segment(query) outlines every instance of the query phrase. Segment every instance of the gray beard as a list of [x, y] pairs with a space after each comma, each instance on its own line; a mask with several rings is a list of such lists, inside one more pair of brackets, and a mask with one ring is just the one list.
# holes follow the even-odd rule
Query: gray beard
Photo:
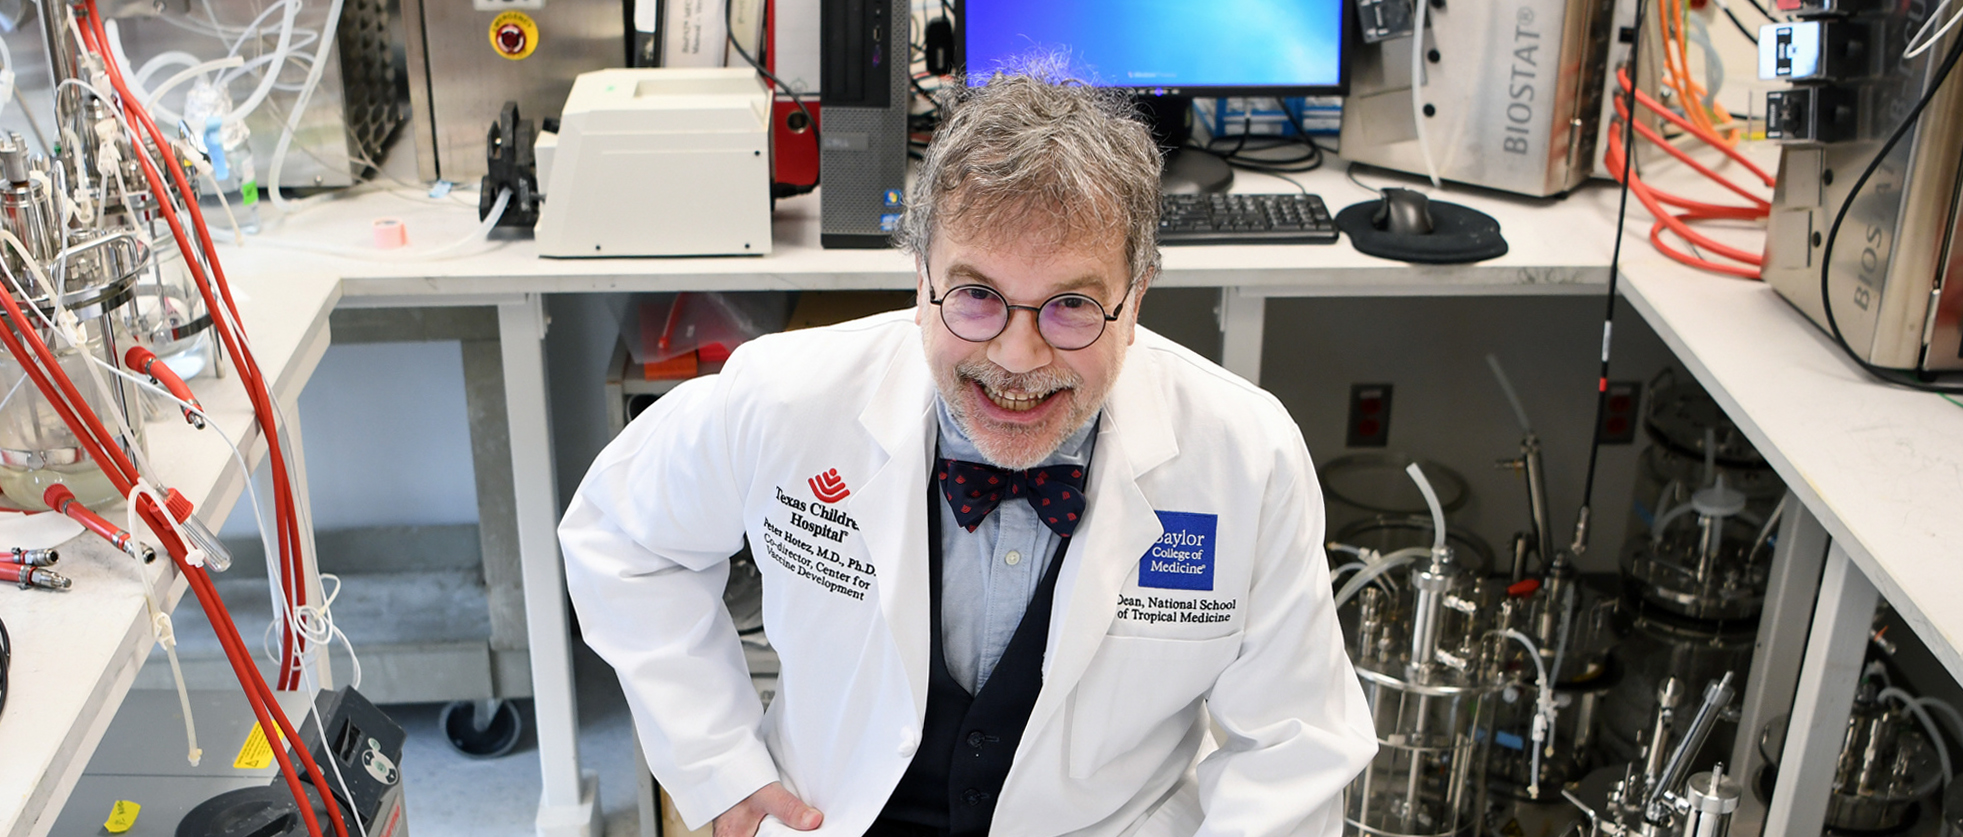
[[[1047, 368], [1029, 373], [1010, 373], [985, 360], [969, 360], [955, 365], [952, 380], [937, 380], [942, 395], [957, 426], [991, 464], [1008, 470], [1025, 470], [1036, 466], [1053, 454], [1069, 436], [1093, 416], [1101, 405], [1104, 393], [1086, 393], [1081, 389], [1081, 378], [1069, 372]], [[969, 399], [987, 396], [974, 394], [970, 380], [981, 383], [984, 389], [1044, 393], [1067, 390], [1062, 396], [1073, 400], [1065, 414], [1038, 427], [1002, 427], [990, 425], [978, 432], [977, 422], [968, 409]]]

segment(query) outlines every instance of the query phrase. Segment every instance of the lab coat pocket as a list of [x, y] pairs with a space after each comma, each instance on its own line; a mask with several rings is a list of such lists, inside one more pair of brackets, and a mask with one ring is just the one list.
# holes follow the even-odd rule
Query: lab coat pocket
[[1210, 689], [1221, 671], [1236, 658], [1244, 634], [1236, 633], [1203, 641], [1129, 636], [1105, 636], [1073, 694], [1068, 763], [1071, 778], [1087, 778], [1120, 757], [1130, 754], [1156, 736], [1168, 748], [1178, 743], [1193, 720], [1185, 711]]

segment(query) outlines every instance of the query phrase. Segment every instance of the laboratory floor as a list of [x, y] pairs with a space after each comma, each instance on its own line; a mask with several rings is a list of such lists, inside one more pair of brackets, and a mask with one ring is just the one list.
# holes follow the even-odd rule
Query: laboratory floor
[[[528, 725], [525, 737], [515, 752], [497, 759], [475, 759], [459, 754], [446, 743], [437, 721], [443, 704], [395, 704], [382, 707], [408, 732], [402, 765], [410, 834], [414, 837], [530, 837], [541, 788], [541, 776], [529, 701], [520, 701]], [[580, 754], [585, 768], [599, 772], [606, 837], [629, 837], [637, 833], [636, 792], [631, 718], [613, 670], [575, 638], [575, 678], [579, 702]]]

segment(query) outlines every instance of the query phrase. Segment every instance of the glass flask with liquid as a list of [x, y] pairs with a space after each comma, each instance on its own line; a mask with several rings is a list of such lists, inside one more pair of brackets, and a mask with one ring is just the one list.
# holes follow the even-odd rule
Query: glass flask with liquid
[[[58, 224], [45, 160], [33, 160], [17, 136], [0, 137], [0, 223], [23, 240], [25, 253], [9, 247], [3, 255], [8, 279], [0, 291], [11, 295], [29, 320], [30, 328], [48, 347], [89, 408], [105, 422], [115, 444], [134, 452], [142, 447], [142, 422], [133, 385], [93, 363], [115, 364], [130, 340], [123, 328], [123, 310], [131, 305], [137, 280], [149, 263], [149, 249], [134, 230], [92, 229], [63, 233]], [[122, 498], [70, 428], [12, 355], [0, 352], [0, 489], [9, 503], [26, 508], [46, 508], [41, 496], [51, 484], [65, 484], [84, 505], [103, 506]]]

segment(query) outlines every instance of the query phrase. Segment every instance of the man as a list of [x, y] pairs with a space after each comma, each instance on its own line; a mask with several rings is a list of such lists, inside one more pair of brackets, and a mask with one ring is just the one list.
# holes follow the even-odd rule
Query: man
[[[713, 819], [718, 837], [810, 830], [837, 835], [1340, 834], [1342, 789], [1375, 752], [1372, 722], [1342, 645], [1329, 590], [1320, 495], [1298, 428], [1273, 397], [1135, 324], [1140, 302], [1157, 268], [1158, 152], [1121, 97], [1026, 76], [1002, 76], [956, 96], [926, 157], [898, 239], [920, 274], [915, 310], [760, 339], [737, 351], [720, 375], [681, 385], [638, 419], [596, 461], [559, 529], [585, 640], [619, 671], [651, 768], [691, 828]], [[766, 713], [755, 697], [722, 595], [728, 561], [747, 539], [765, 576], [764, 624], [782, 662], [778, 695]]]

